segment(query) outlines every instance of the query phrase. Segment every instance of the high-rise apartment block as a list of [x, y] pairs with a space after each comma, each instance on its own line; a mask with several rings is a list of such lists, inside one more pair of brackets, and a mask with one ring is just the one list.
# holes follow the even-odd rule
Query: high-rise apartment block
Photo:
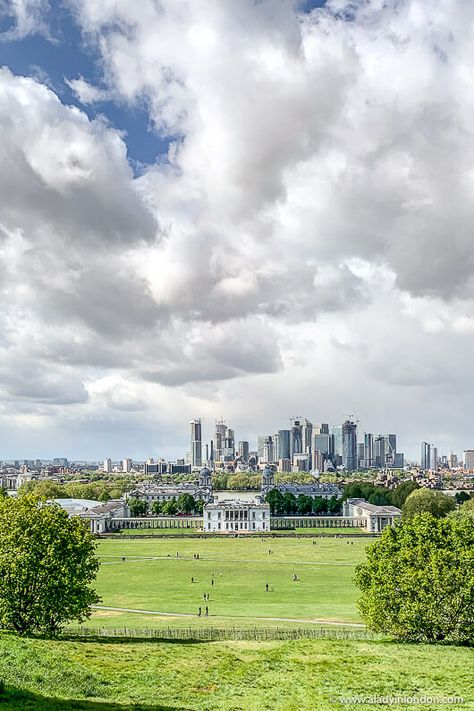
[[465, 450], [464, 453], [464, 469], [469, 470], [474, 470], [474, 450]]
[[420, 461], [422, 469], [426, 470], [430, 469], [431, 459], [431, 445], [426, 442], [422, 442], [421, 445], [421, 461]]
[[238, 455], [243, 462], [248, 462], [249, 458], [249, 442], [247, 441], [240, 441], [238, 444]]
[[291, 435], [290, 430], [286, 429], [278, 430], [278, 459], [291, 459]]
[[202, 434], [201, 419], [195, 419], [190, 421], [191, 433], [191, 443], [190, 462], [192, 467], [202, 467]]
[[357, 461], [357, 424], [346, 419], [342, 426], [342, 467], [348, 471], [353, 471], [357, 469], [358, 462]]
[[291, 451], [291, 455], [303, 453], [303, 442], [302, 425], [300, 419], [295, 419], [291, 421], [291, 437], [290, 441]]

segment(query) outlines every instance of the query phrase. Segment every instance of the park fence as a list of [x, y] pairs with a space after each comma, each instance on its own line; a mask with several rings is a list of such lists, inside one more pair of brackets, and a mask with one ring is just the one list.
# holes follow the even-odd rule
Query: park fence
[[245, 628], [191, 627], [175, 628], [171, 627], [161, 628], [109, 628], [73, 627], [64, 631], [64, 636], [68, 637], [89, 638], [106, 638], [146, 640], [204, 641], [238, 640], [245, 641], [317, 639], [346, 640], [372, 640], [379, 639], [379, 636], [364, 628], [357, 629], [317, 627], [306, 627], [284, 628], [275, 627], [265, 628]]

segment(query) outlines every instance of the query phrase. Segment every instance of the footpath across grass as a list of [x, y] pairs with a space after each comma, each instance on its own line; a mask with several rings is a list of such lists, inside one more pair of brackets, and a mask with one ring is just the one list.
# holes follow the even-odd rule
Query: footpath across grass
[[[286, 642], [176, 642], [56, 641], [24, 639], [4, 634], [0, 636], [0, 677], [6, 684], [0, 707], [4, 711], [48, 711], [86, 709], [90, 711], [182, 709], [197, 711], [261, 711], [294, 711], [320, 709], [374, 709], [380, 705], [347, 702], [347, 697], [430, 697], [434, 698], [463, 697], [462, 709], [473, 709], [472, 650], [447, 646], [403, 645], [386, 642], [363, 642], [328, 640], [305, 640]], [[396, 705], [402, 708], [445, 709], [449, 704], [434, 702], [430, 704]]]
[[[295, 624], [300, 620], [355, 623], [360, 622], [356, 609], [357, 591], [352, 581], [355, 564], [364, 559], [367, 539], [350, 540], [341, 538], [299, 539], [283, 537], [278, 539], [264, 538], [241, 539], [197, 538], [173, 539], [109, 539], [101, 541], [98, 548], [101, 564], [96, 587], [104, 607], [117, 608], [97, 610], [88, 626], [115, 627], [188, 626], [198, 624], [216, 626], [262, 626]], [[159, 613], [186, 615], [170, 618]], [[142, 610], [145, 614], [140, 614], [132, 610]]]

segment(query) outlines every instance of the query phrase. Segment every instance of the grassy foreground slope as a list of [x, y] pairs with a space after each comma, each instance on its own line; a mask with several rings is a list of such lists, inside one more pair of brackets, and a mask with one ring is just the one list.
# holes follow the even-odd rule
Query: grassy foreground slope
[[[373, 705], [340, 703], [337, 697], [358, 695], [397, 696], [463, 696], [465, 701], [461, 709], [473, 708], [472, 650], [463, 648], [398, 645], [394, 643], [323, 640], [288, 642], [221, 642], [199, 643], [140, 642], [118, 643], [105, 640], [95, 642], [30, 640], [0, 634], [0, 676], [7, 685], [1, 709], [43, 710], [70, 709], [144, 709], [243, 710], [256, 711], [267, 709], [285, 711], [304, 709], [374, 709]], [[447, 708], [437, 703], [422, 708]]]
[[[206, 624], [196, 617], [198, 607], [208, 605], [210, 614], [208, 621], [216, 626], [258, 623], [259, 618], [323, 619], [328, 621], [359, 622], [355, 604], [357, 592], [352, 581], [355, 565], [364, 559], [367, 540], [357, 540], [348, 543], [347, 539], [318, 539], [313, 546], [312, 539], [190, 539], [133, 540], [119, 539], [101, 541], [98, 548], [101, 565], [96, 587], [104, 606], [191, 615], [185, 624]], [[97, 611], [92, 620], [94, 625], [121, 627], [175, 625], [179, 618], [170, 619], [112, 611]], [[209, 601], [204, 601], [204, 593], [211, 595]]]

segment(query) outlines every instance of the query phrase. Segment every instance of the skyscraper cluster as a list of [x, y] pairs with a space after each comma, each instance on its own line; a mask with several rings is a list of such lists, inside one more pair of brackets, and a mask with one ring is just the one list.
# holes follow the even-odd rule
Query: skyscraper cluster
[[[314, 424], [304, 417], [295, 417], [290, 420], [289, 429], [281, 429], [273, 434], [257, 436], [257, 449], [252, 452], [248, 441], [239, 441], [236, 449], [234, 430], [229, 428], [223, 419], [216, 421], [214, 434], [209, 444], [205, 445], [205, 461], [214, 465], [229, 463], [237, 460], [252, 467], [258, 463], [278, 465], [280, 471], [309, 471], [313, 470], [326, 471], [341, 467], [349, 471], [364, 468], [404, 467], [404, 456], [397, 451], [396, 434], [379, 434], [365, 433], [363, 441], [358, 443], [357, 423], [350, 419], [331, 428], [328, 423]], [[188, 460], [193, 467], [200, 467], [203, 463], [203, 451], [201, 419], [191, 420], [191, 448]]]

